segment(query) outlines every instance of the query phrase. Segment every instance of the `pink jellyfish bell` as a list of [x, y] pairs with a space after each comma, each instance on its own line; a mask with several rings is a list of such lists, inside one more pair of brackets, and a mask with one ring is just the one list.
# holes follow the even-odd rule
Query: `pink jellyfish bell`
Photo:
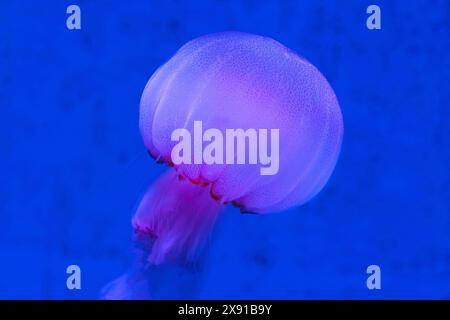
[[343, 120], [337, 99], [327, 80], [311, 63], [276, 41], [269, 38], [245, 33], [227, 32], [197, 38], [184, 45], [175, 55], [155, 72], [146, 85], [141, 99], [139, 124], [144, 143], [153, 158], [172, 167], [148, 189], [133, 219], [133, 225], [138, 234], [145, 234], [152, 239], [147, 259], [150, 266], [172, 261], [190, 262], [195, 258], [213, 226], [224, 204], [231, 202], [243, 211], [261, 213], [281, 211], [305, 203], [323, 188], [334, 169], [340, 150], [343, 133]]

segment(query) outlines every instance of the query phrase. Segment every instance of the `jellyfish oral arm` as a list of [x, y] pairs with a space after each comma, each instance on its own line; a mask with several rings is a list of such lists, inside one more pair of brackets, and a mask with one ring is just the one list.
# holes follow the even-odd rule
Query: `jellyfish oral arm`
[[196, 259], [210, 234], [223, 206], [210, 197], [209, 188], [199, 185], [194, 185], [186, 179], [180, 179], [174, 170], [170, 170], [159, 178], [148, 190], [144, 196], [132, 221], [133, 226], [137, 236], [146, 236], [150, 238], [147, 250], [147, 262], [152, 265], [157, 265], [167, 262], [173, 262], [190, 263]]
[[[106, 299], [152, 299], [156, 297], [162, 297], [166, 294], [173, 299], [175, 293], [179, 293], [183, 297], [196, 294], [196, 287], [199, 283], [199, 270], [203, 249], [224, 206], [215, 201], [211, 196], [209, 187], [199, 185], [195, 185], [186, 179], [180, 179], [175, 170], [169, 170], [150, 186], [144, 195], [132, 220], [136, 261], [130, 271], [107, 285], [102, 292], [102, 297]], [[178, 281], [181, 276], [184, 280]]]

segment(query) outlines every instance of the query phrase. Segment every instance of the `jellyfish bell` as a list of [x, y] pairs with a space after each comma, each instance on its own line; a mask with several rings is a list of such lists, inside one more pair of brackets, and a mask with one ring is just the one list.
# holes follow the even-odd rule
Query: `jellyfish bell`
[[[231, 202], [243, 211], [261, 213], [280, 211], [303, 204], [320, 191], [330, 177], [337, 160], [343, 136], [343, 121], [337, 98], [324, 76], [309, 62], [274, 40], [269, 38], [245, 33], [229, 32], [205, 36], [190, 41], [152, 75], [145, 88], [141, 98], [139, 125], [144, 144], [154, 158], [173, 167], [148, 190], [133, 220], [135, 230], [149, 234], [154, 240], [148, 259], [150, 263], [159, 264], [169, 260], [181, 258], [186, 259], [192, 258], [204, 242], [220, 212], [223, 203]], [[200, 161], [173, 161], [173, 152], [180, 141], [173, 138], [173, 133], [182, 129], [195, 135], [197, 122], [202, 123], [202, 128], [217, 133], [193, 142], [192, 150], [194, 158], [217, 140], [217, 134], [232, 129], [241, 129], [245, 137], [231, 146], [233, 161], [239, 157], [250, 160], [250, 150], [258, 150], [260, 158], [264, 156], [264, 149], [255, 145], [249, 130], [278, 130], [278, 145], [266, 145], [266, 157], [277, 150], [279, 161], [276, 174], [268, 175], [261, 174], [261, 167], [250, 161], [228, 163], [223, 161], [204, 162]]]

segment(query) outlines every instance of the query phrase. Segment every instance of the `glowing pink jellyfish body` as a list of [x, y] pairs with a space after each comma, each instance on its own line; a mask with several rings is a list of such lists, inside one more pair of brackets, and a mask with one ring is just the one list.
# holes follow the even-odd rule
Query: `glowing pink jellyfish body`
[[[140, 129], [145, 145], [152, 157], [173, 167], [149, 188], [142, 201], [133, 220], [133, 225], [138, 234], [147, 234], [152, 240], [145, 260], [151, 265], [158, 265], [172, 261], [192, 262], [205, 240], [225, 203], [231, 202], [243, 211], [258, 213], [267, 213], [284, 210], [305, 203], [322, 189], [333, 171], [340, 150], [343, 133], [343, 120], [335, 94], [325, 78], [313, 65], [289, 49], [269, 38], [245, 33], [229, 32], [205, 36], [191, 41], [182, 47], [174, 56], [154, 73], [143, 92], [140, 109]], [[173, 150], [181, 140], [173, 139], [174, 130], [183, 128], [195, 135], [203, 134], [208, 130], [225, 133], [227, 129], [242, 129], [247, 133], [245, 149], [234, 148], [234, 163], [195, 161], [188, 163], [173, 163]], [[225, 141], [203, 136], [204, 140], [191, 148], [192, 158], [207, 151], [213, 142], [219, 144]], [[264, 151], [258, 143], [255, 149], [260, 161], [256, 164], [250, 160], [250, 150], [252, 141], [267, 139], [269, 147]], [[261, 174], [268, 164], [261, 164], [264, 156], [272, 156], [278, 152], [276, 168], [269, 174]], [[278, 129], [279, 136], [277, 141], [271, 140], [270, 133], [272, 129]], [[223, 151], [214, 150], [216, 158], [227, 159]], [[201, 124], [201, 132], [196, 132], [195, 122]], [[242, 152], [247, 152], [240, 161], [236, 161]], [[249, 129], [260, 134], [251, 135]]]

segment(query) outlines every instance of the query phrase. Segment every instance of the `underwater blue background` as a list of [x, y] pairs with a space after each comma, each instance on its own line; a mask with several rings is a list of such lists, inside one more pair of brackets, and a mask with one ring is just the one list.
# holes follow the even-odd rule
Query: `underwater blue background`
[[[333, 176], [324, 190], [307, 205], [283, 213], [261, 216], [241, 213], [230, 206], [218, 222], [210, 244], [200, 298], [272, 298], [276, 299], [359, 298], [450, 298], [450, 111], [450, 1], [387, 1], [302, 1], [256, 0], [234, 1], [103, 1], [99, 0], [49, 1], [27, 1], [1, 0], [0, 8], [0, 299], [97, 299], [103, 286], [126, 271], [132, 260], [132, 234], [130, 219], [143, 191], [166, 168], [157, 164], [146, 154], [138, 129], [138, 110], [140, 95], [150, 75], [184, 43], [198, 36], [213, 32], [236, 30], [272, 37], [305, 57], [320, 69], [334, 88], [343, 112], [345, 129], [342, 152]], [[78, 264], [82, 271], [82, 290], [69, 291], [66, 287], [66, 266]], [[366, 7], [371, 4], [380, 5], [382, 14], [382, 30], [366, 29]], [[66, 28], [66, 6], [76, 4], [81, 7], [82, 29], [71, 31]], [[382, 290], [368, 290], [366, 268], [372, 264], [380, 265], [382, 274]]]

